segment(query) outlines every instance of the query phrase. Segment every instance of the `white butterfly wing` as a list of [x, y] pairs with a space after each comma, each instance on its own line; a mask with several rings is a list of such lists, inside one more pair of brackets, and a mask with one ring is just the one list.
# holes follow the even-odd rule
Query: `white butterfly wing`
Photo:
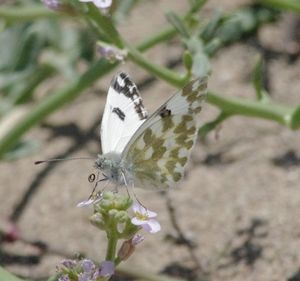
[[172, 97], [145, 121], [132, 137], [122, 153], [122, 157], [131, 168], [133, 175], [129, 175], [133, 178], [135, 186], [145, 188], [157, 187], [162, 188], [171, 187], [183, 177], [184, 169], [195, 141], [197, 135], [196, 114], [200, 112], [202, 106], [202, 102], [206, 96], [207, 82], [207, 77], [195, 79], [188, 84], [180, 91]]
[[107, 99], [102, 120], [100, 132], [102, 148], [102, 153], [114, 152], [121, 153], [128, 142], [136, 131], [143, 123], [147, 117], [147, 113], [143, 105], [143, 103], [136, 85], [131, 80], [127, 74], [121, 72], [113, 78], [108, 92]]

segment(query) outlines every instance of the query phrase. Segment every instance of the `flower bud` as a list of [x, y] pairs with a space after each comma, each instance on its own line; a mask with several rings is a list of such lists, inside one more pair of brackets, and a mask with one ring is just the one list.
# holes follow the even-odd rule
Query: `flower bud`
[[13, 242], [19, 239], [20, 237], [20, 232], [16, 225], [14, 223], [7, 221], [0, 221], [0, 238], [2, 241], [9, 242]]
[[131, 242], [131, 240], [127, 240], [125, 241], [124, 241], [120, 248], [118, 252], [118, 258], [122, 260], [126, 260], [127, 259], [131, 256], [135, 249], [135, 247]]
[[191, 53], [187, 50], [186, 50], [183, 55], [183, 62], [186, 69], [190, 72], [192, 68], [193, 64], [193, 59]]
[[102, 217], [100, 213], [95, 213], [91, 216], [90, 217], [90, 222], [95, 226], [102, 230], [106, 229], [105, 228], [105, 224]]
[[135, 249], [135, 246], [142, 242], [144, 239], [144, 237], [142, 235], [136, 234], [131, 239], [124, 241], [120, 248], [118, 252], [118, 258], [121, 260], [125, 260], [129, 258], [131, 256]]
[[99, 41], [98, 43], [97, 41], [97, 50], [100, 55], [106, 59], [111, 63], [120, 62], [124, 62], [127, 56], [127, 50], [119, 49], [114, 46], [110, 45], [107, 44], [107, 43]]
[[111, 217], [115, 218], [119, 212], [119, 211], [115, 209], [112, 209], [108, 211], [108, 215]]
[[118, 211], [115, 216], [115, 218], [119, 223], [123, 223], [128, 221], [129, 220], [129, 216], [127, 212], [125, 211]]

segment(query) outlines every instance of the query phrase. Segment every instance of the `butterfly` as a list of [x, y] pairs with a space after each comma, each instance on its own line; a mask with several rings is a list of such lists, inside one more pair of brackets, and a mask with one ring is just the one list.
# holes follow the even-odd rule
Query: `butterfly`
[[148, 115], [137, 87], [126, 73], [122, 72], [114, 77], [109, 88], [105, 107], [102, 119], [100, 133], [103, 154], [97, 156], [95, 167], [101, 171], [105, 178], [111, 181], [117, 186], [135, 186], [143, 188], [166, 188], [174, 186], [182, 177], [192, 148], [195, 142], [197, 133], [196, 116], [201, 110], [203, 101], [205, 100], [207, 88], [207, 77], [198, 78], [190, 82], [168, 100], [151, 115]]

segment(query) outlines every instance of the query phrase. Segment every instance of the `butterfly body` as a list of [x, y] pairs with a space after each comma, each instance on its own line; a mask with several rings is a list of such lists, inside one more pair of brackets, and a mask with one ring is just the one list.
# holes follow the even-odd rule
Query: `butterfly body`
[[129, 163], [126, 163], [126, 162], [119, 153], [110, 152], [105, 154], [99, 155], [98, 156], [95, 162], [95, 167], [101, 171], [105, 177], [117, 185], [120, 186], [127, 184], [131, 181], [130, 179], [131, 169]]
[[103, 155], [99, 155], [95, 162], [96, 168], [101, 170], [106, 177], [117, 185], [137, 186], [144, 188], [166, 188], [174, 186], [183, 176], [190, 152], [196, 140], [197, 132], [196, 116], [200, 111], [206, 95], [207, 81], [206, 77], [196, 79], [187, 84], [184, 88], [173, 96], [149, 117], [145, 109], [137, 88], [126, 73], [120, 73], [114, 77], [111, 83], [103, 116], [100, 130]]

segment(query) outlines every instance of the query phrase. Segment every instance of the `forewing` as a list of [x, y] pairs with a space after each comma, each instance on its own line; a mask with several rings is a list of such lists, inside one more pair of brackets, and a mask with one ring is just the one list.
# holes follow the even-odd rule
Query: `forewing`
[[131, 168], [134, 180], [136, 186], [145, 188], [154, 187], [164, 188], [173, 186], [177, 182], [183, 177], [184, 169], [189, 157], [191, 149], [194, 145], [197, 133], [197, 129], [195, 117], [201, 110], [202, 101], [205, 99], [207, 86], [207, 77], [194, 80], [188, 84], [180, 91], [172, 97], [144, 122], [142, 126], [137, 131], [124, 149], [122, 156]]
[[102, 150], [103, 153], [112, 152], [117, 152], [121, 153], [128, 142], [136, 131], [143, 123], [147, 117], [147, 113], [143, 105], [143, 103], [136, 85], [131, 80], [127, 74], [121, 72], [113, 78], [108, 92], [107, 99], [102, 120], [100, 134], [101, 138]]

